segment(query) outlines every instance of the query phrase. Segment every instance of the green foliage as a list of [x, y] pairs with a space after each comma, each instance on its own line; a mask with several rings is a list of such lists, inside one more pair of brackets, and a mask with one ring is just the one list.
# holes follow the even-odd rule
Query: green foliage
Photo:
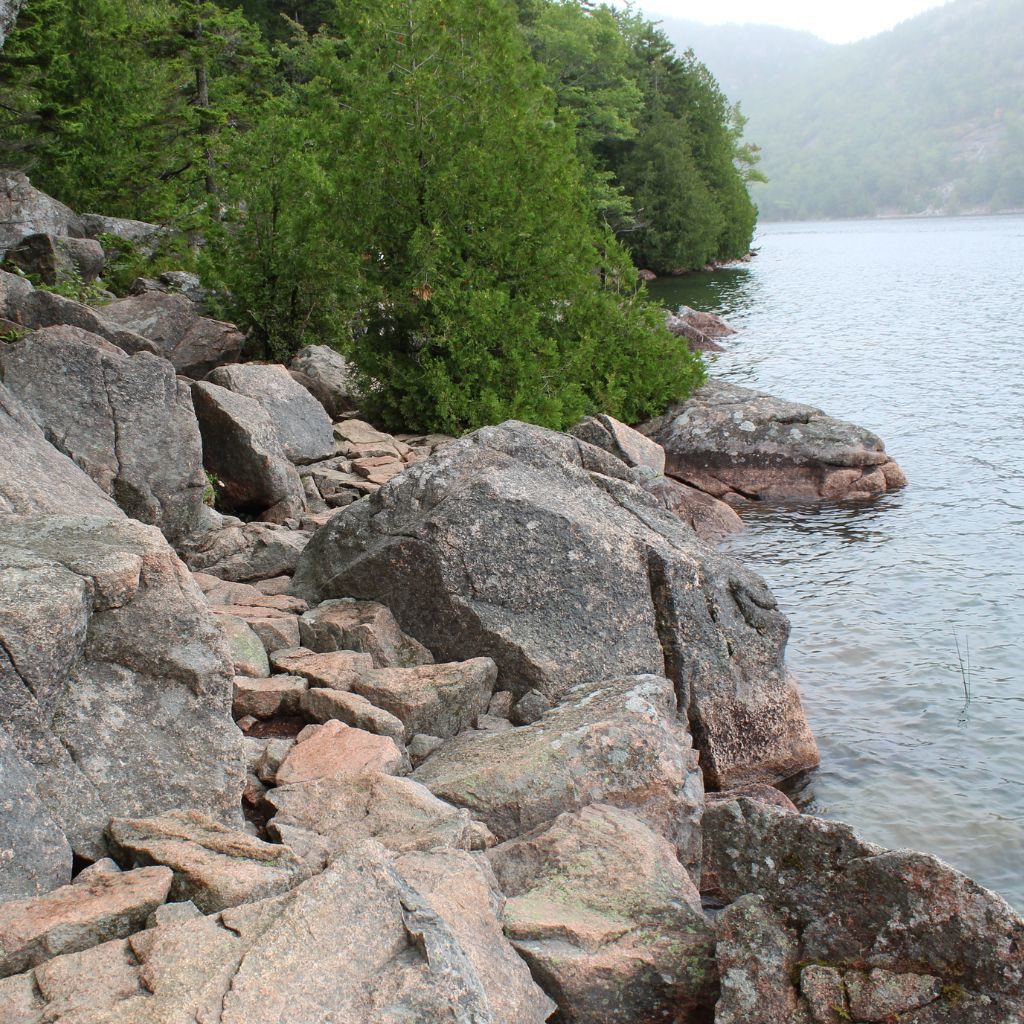
[[183, 234], [167, 230], [141, 248], [131, 241], [110, 233], [100, 233], [96, 239], [102, 246], [106, 255], [104, 271], [104, 281], [107, 288], [116, 295], [124, 295], [128, 293], [133, 282], [140, 277], [154, 277], [167, 270], [195, 271], [197, 263], [196, 256]]
[[615, 413], [652, 410], [694, 385], [700, 366], [657, 322], [658, 314], [636, 297], [630, 262], [614, 240], [598, 227], [578, 160], [573, 132], [555, 116], [554, 99], [504, 7], [492, 0], [448, 0], [441, 19], [434, 4], [420, 0], [387, 0], [377, 4], [348, 4], [325, 33], [301, 45], [292, 58], [302, 82], [242, 143], [250, 173], [233, 199], [246, 214], [210, 249], [263, 353], [282, 358], [307, 340], [327, 338], [348, 351], [372, 383], [367, 390], [374, 415], [395, 427], [458, 430], [512, 416], [561, 427], [599, 406]]
[[306, 344], [328, 344], [344, 347], [350, 335], [349, 323], [358, 303], [358, 255], [346, 229], [348, 195], [338, 194], [328, 164], [338, 157], [324, 137], [326, 126], [311, 114], [311, 88], [304, 94], [293, 94], [267, 107], [258, 126], [238, 139], [230, 157], [233, 174], [224, 195], [230, 213], [208, 230], [207, 244], [199, 256], [202, 278], [223, 288], [231, 298], [223, 312], [249, 330], [251, 355], [285, 361]]
[[257, 31], [240, 14], [224, 11], [213, 4], [152, 0], [35, 0], [27, 6], [5, 51], [0, 80], [0, 98], [7, 113], [2, 145], [5, 161], [26, 167], [36, 185], [80, 210], [102, 210], [105, 214], [173, 222], [186, 229], [201, 228], [206, 222], [205, 195], [215, 189], [215, 170], [224, 136], [244, 128], [250, 112], [270, 87], [272, 65]]
[[634, 422], [683, 396], [703, 378], [701, 362], [664, 329], [662, 313], [644, 299], [629, 252], [656, 269], [696, 266], [745, 251], [754, 224], [746, 183], [755, 175], [756, 151], [742, 142], [743, 122], [691, 54], [680, 59], [648, 21], [582, 0], [355, 0], [298, 5], [278, 0], [32, 0], [9, 45], [0, 83], [9, 117], [3, 145], [41, 187], [76, 207], [174, 225], [154, 254], [110, 238], [109, 283], [123, 291], [136, 276], [194, 265], [220, 296], [221, 313], [248, 329], [250, 355], [284, 361], [305, 343], [330, 343], [351, 356], [363, 374], [370, 414], [395, 427], [456, 431], [513, 416], [559, 428], [600, 409]]

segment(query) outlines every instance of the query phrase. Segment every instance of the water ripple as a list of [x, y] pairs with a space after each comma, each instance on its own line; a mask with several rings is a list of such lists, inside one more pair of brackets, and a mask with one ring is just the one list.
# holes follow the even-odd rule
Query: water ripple
[[[1024, 277], [1024, 217], [767, 226], [755, 243], [762, 250], [751, 266], [657, 285], [667, 301], [720, 312], [743, 330], [713, 362], [713, 375], [823, 408], [877, 432], [912, 480], [908, 489], [869, 505], [756, 507], [745, 515], [747, 528], [727, 546], [765, 576], [793, 624], [788, 656], [821, 748], [822, 768], [796, 783], [796, 795], [811, 812], [848, 821], [869, 841], [934, 852], [1024, 909], [1024, 534], [1024, 316], [1017, 285]], [[966, 704], [954, 633], [971, 658], [971, 701]]]

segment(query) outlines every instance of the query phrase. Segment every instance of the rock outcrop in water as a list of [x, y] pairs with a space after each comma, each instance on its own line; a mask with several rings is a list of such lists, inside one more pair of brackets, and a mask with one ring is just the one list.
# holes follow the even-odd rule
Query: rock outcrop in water
[[642, 431], [666, 449], [666, 473], [716, 497], [737, 503], [749, 500], [866, 499], [907, 485], [905, 474], [885, 451], [883, 440], [863, 428], [825, 415], [821, 410], [720, 381], [713, 381], [700, 388], [688, 401], [642, 426]]
[[[722, 503], [660, 474], [666, 455], [657, 443], [602, 415], [580, 424], [574, 437], [511, 422], [462, 438], [389, 436], [354, 418], [331, 422], [283, 366], [215, 373], [222, 383], [177, 387], [172, 362], [144, 347], [148, 340], [72, 302], [72, 322], [13, 342], [2, 359], [10, 388], [0, 384], [0, 1013], [3, 1024], [148, 1024], [183, 1021], [253, 1024], [448, 1022], [452, 1024], [643, 1024], [661, 1020], [684, 1024], [1019, 1024], [1024, 1017], [1024, 923], [1002, 900], [929, 856], [865, 845], [846, 826], [801, 815], [771, 784], [816, 761], [816, 751], [783, 657], [788, 625], [761, 579], [699, 538], [729, 525]], [[174, 496], [193, 498], [197, 445], [164, 444], [161, 465], [145, 462], [155, 435], [198, 437], [193, 402], [209, 391], [230, 396], [239, 443], [253, 433], [291, 473], [280, 522], [245, 522], [207, 509], [169, 529]], [[31, 312], [33, 290], [18, 277], [0, 276], [3, 310]], [[165, 534], [132, 518], [126, 492], [156, 496]], [[207, 467], [228, 432], [202, 431]], [[882, 462], [830, 462], [869, 477]], [[74, 365], [105, 394], [64, 379]]]

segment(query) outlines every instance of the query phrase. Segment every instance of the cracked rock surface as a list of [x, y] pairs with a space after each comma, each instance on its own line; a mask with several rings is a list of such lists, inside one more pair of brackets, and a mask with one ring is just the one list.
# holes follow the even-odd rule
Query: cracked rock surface
[[683, 523], [642, 489], [634, 472], [609, 453], [566, 435], [512, 421], [480, 430], [443, 448], [316, 532], [298, 562], [292, 589], [311, 603], [346, 596], [380, 601], [393, 611], [402, 628], [447, 662], [487, 655], [497, 663], [501, 685], [519, 697], [534, 688], [553, 701], [581, 682], [639, 673], [665, 674], [673, 681], [692, 728], [709, 787], [778, 781], [817, 763], [817, 752], [793, 681], [782, 661], [789, 626], [761, 578], [707, 546]]
[[666, 473], [719, 498], [734, 501], [774, 499], [864, 499], [907, 485], [906, 477], [875, 434], [851, 423], [825, 415], [821, 410], [722, 381], [709, 381], [682, 404], [640, 428], [666, 450]]
[[45, 513], [62, 514], [71, 506], [82, 515], [121, 519], [123, 514], [110, 498], [70, 459], [52, 446], [28, 410], [5, 385], [0, 384], [0, 512], [22, 514]]
[[[792, 813], [744, 797], [709, 805], [703, 818], [706, 877], [714, 877], [720, 898], [732, 905], [727, 912], [748, 943], [759, 929], [750, 919], [742, 925], [738, 901], [750, 894], [773, 914], [776, 925], [759, 927], [765, 944], [781, 956], [778, 942], [771, 942], [770, 927], [784, 926], [791, 949], [786, 955], [800, 970], [799, 998], [811, 1021], [838, 1019], [862, 1021], [888, 1020], [898, 1013], [900, 1021], [928, 1024], [1010, 1024], [1024, 1017], [1024, 923], [998, 895], [982, 888], [934, 857], [911, 851], [891, 851], [860, 841], [847, 825]], [[769, 966], [772, 958], [762, 951], [747, 965], [751, 979]], [[790, 973], [781, 961], [776, 972], [779, 976]]]
[[177, 380], [171, 363], [147, 353], [130, 356], [101, 338], [75, 327], [63, 326], [41, 329], [3, 348], [0, 364], [5, 385], [15, 394], [44, 432], [51, 444], [82, 468], [129, 516], [160, 528], [172, 542], [198, 530], [204, 518], [202, 443], [188, 388]]
[[324, 872], [288, 893], [209, 916], [176, 915], [122, 941], [109, 942], [76, 955], [57, 958], [29, 973], [0, 981], [0, 1009], [6, 1024], [36, 1024], [44, 1017], [51, 1024], [142, 1024], [199, 1020], [221, 1024], [296, 1024], [428, 1021], [440, 1024], [542, 1024], [554, 1008], [502, 936], [494, 912], [496, 898], [487, 875], [468, 854], [453, 850], [411, 855], [395, 861], [377, 844], [365, 843], [338, 856]]
[[20, 757], [34, 768], [38, 796], [78, 854], [92, 860], [105, 853], [103, 833], [109, 818], [147, 815], [188, 805], [224, 821], [237, 821], [243, 774], [240, 737], [231, 719], [232, 674], [224, 639], [196, 584], [156, 529], [135, 522], [56, 516], [0, 516], [0, 715]]

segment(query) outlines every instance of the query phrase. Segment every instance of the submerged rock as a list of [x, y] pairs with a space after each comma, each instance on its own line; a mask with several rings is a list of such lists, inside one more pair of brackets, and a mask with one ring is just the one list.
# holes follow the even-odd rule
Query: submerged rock
[[825, 415], [821, 410], [721, 381], [711, 381], [695, 392], [688, 401], [640, 428], [665, 448], [668, 474], [717, 497], [733, 501], [775, 499], [864, 499], [907, 485], [904, 473], [886, 453], [882, 440], [863, 428]]
[[789, 626], [762, 580], [730, 558], [707, 547], [682, 523], [636, 484], [634, 471], [606, 452], [571, 437], [516, 422], [480, 430], [445, 447], [331, 521], [314, 535], [297, 565], [292, 589], [313, 604], [326, 598], [347, 596], [381, 601], [392, 610], [402, 627], [445, 661], [490, 656], [499, 668], [498, 685], [520, 697], [533, 688], [555, 701], [581, 682], [651, 672], [671, 677], [692, 727], [710, 787], [778, 781], [817, 763], [817, 751], [783, 656]]

